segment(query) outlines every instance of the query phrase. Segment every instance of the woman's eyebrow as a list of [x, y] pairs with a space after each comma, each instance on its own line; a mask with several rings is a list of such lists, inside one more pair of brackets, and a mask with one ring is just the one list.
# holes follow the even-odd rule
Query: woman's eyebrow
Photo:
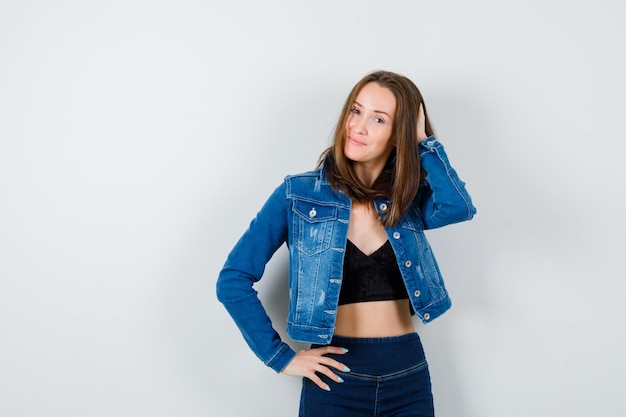
[[[383, 114], [389, 117], [391, 117], [387, 112], [380, 110], [373, 110], [373, 112]], [[359, 103], [359, 102], [355, 100], [354, 102], [357, 106], [362, 107], [364, 106]]]

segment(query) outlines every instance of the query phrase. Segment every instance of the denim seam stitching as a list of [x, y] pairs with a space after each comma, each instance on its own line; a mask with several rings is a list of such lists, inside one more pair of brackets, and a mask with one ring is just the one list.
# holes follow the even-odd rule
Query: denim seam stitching
[[424, 360], [415, 365], [389, 374], [381, 375], [374, 375], [364, 374], [352, 371], [350, 372], [335, 371], [338, 375], [342, 375], [349, 378], [372, 380], [382, 381], [383, 380], [390, 380], [425, 368], [428, 364], [426, 360]]

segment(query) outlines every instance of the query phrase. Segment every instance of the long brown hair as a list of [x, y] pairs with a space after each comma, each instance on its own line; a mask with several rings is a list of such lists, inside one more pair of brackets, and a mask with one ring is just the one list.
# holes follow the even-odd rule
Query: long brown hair
[[[382, 213], [382, 221], [385, 226], [395, 226], [401, 217], [408, 209], [416, 195], [423, 173], [420, 165], [417, 134], [417, 122], [420, 103], [424, 108], [426, 133], [429, 137], [434, 133], [427, 115], [426, 108], [420, 91], [412, 81], [404, 76], [389, 71], [376, 71], [365, 76], [355, 85], [346, 100], [336, 126], [332, 145], [321, 154], [319, 166], [323, 164], [328, 180], [335, 190], [344, 192], [352, 199], [358, 202], [366, 202], [378, 197], [390, 199], [392, 203], [388, 209]], [[346, 125], [356, 98], [364, 86], [372, 82], [390, 90], [396, 99], [396, 107], [390, 140], [396, 143], [383, 171], [370, 188], [360, 181], [353, 167], [353, 163], [343, 154], [346, 141]]]

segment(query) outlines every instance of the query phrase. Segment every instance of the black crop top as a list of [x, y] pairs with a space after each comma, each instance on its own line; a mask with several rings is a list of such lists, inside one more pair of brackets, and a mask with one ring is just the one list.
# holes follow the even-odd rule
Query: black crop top
[[354, 303], [358, 302], [390, 300], [407, 299], [408, 295], [393, 250], [389, 241], [382, 246], [369, 256], [366, 255], [348, 239], [343, 263], [343, 279], [339, 299], [339, 305]]

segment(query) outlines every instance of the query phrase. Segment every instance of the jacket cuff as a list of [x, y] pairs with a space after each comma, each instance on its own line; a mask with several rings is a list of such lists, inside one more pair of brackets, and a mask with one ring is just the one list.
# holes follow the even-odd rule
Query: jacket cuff
[[278, 373], [282, 372], [282, 371], [291, 361], [295, 356], [296, 352], [283, 342], [281, 347], [278, 352], [264, 363]]
[[443, 146], [437, 139], [433, 134], [426, 139], [424, 141], [420, 142], [418, 147], [420, 156], [425, 155], [423, 154], [434, 152], [436, 148], [442, 147]]

